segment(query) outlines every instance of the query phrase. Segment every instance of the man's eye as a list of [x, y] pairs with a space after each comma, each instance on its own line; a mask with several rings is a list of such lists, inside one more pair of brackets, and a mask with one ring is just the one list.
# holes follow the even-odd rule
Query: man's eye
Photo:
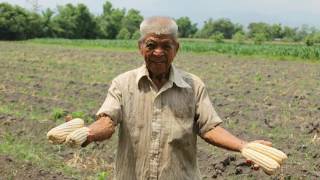
[[173, 47], [172, 46], [168, 44], [169, 45], [164, 45], [163, 48], [167, 50], [169, 50]]
[[155, 44], [151, 43], [147, 43], [146, 46], [148, 49], [154, 49], [155, 48]]

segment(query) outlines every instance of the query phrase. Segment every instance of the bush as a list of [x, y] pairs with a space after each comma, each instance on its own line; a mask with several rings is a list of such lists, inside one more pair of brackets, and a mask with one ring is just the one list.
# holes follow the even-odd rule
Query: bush
[[245, 33], [239, 32], [237, 32], [237, 33], [233, 35], [232, 39], [236, 42], [240, 44], [243, 44], [244, 43], [246, 38], [244, 34]]
[[132, 34], [131, 40], [132, 39], [138, 40], [140, 37], [140, 31], [138, 30], [136, 31]]
[[122, 28], [118, 34], [116, 38], [119, 39], [130, 39], [130, 31], [129, 33], [128, 29], [124, 28]]
[[312, 35], [308, 35], [305, 39], [305, 44], [308, 46], [313, 46], [314, 44], [314, 39]]
[[219, 33], [216, 33], [210, 36], [210, 39], [212, 39], [217, 43], [223, 43], [224, 41], [223, 42], [224, 37], [223, 33], [217, 32]]
[[259, 45], [260, 45], [267, 40], [267, 38], [265, 34], [261, 33], [257, 33], [256, 35], [255, 33], [253, 38], [255, 39], [253, 39], [254, 43], [254, 44]]

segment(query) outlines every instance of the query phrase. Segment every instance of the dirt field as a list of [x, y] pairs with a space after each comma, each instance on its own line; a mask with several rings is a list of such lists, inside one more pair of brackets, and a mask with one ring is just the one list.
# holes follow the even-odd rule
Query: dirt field
[[[79, 115], [91, 123], [95, 113], [103, 101], [112, 78], [125, 71], [142, 65], [142, 60], [137, 52], [127, 52], [105, 50], [101, 49], [68, 47], [48, 45], [35, 45], [22, 42], [0, 42], [0, 179], [103, 179], [112, 177], [112, 172], [117, 145], [117, 135], [113, 136], [111, 140], [98, 144], [92, 144], [82, 150], [76, 150], [63, 146], [55, 146], [48, 143], [46, 139], [46, 133], [49, 129], [62, 122], [65, 115], [70, 114]], [[236, 135], [247, 140], [264, 139], [272, 141], [274, 146], [288, 154], [288, 160], [279, 172], [272, 176], [267, 176], [261, 171], [254, 171], [246, 164], [240, 154], [231, 152], [208, 145], [199, 138], [198, 155], [200, 169], [204, 179], [320, 179], [320, 63], [312, 63], [300, 61], [278, 61], [263, 59], [243, 58], [188, 53], [179, 55], [175, 61], [176, 66], [199, 76], [206, 84], [212, 101], [218, 113], [224, 121], [223, 126]]]

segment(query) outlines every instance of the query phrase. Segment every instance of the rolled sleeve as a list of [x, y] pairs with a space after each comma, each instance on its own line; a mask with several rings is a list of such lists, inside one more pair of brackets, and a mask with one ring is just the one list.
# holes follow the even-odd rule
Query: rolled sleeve
[[120, 91], [118, 83], [114, 80], [113, 80], [111, 85], [108, 91], [107, 96], [104, 102], [96, 114], [98, 116], [102, 115], [100, 114], [105, 114], [109, 116], [113, 121], [116, 125], [117, 124], [121, 122], [121, 100], [122, 98], [121, 91]]
[[205, 134], [207, 132], [214, 128], [221, 123], [223, 122], [217, 114], [209, 98], [206, 88], [203, 85], [201, 88], [200, 86], [199, 92], [197, 97], [196, 112], [195, 110], [196, 116], [196, 122], [198, 129], [198, 134], [201, 136]]

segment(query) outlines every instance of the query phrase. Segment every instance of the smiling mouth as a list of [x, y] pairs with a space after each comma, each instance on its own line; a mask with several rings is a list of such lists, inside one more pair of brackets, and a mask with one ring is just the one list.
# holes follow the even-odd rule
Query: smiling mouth
[[150, 62], [155, 63], [161, 64], [162, 63], [166, 63], [166, 60], [156, 60], [152, 59], [154, 60], [150, 59]]

